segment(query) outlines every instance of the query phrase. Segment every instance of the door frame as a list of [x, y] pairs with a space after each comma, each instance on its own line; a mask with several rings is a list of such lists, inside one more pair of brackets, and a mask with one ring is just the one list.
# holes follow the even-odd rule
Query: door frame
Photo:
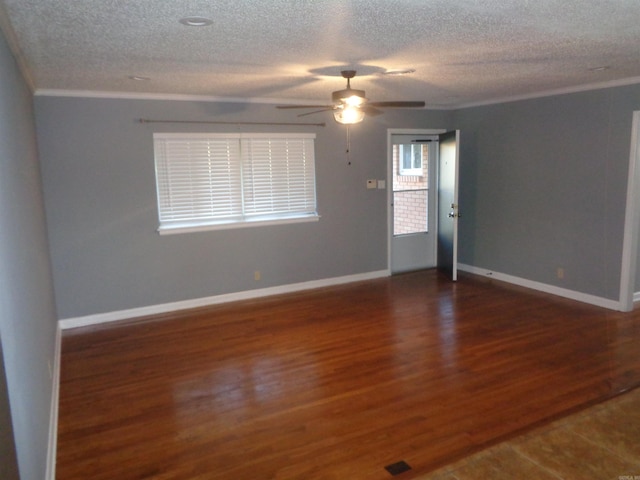
[[633, 111], [628, 178], [627, 199], [625, 213], [624, 233], [621, 272], [619, 307], [621, 311], [633, 311], [638, 253], [640, 237], [640, 194], [640, 111]]
[[[387, 269], [389, 274], [393, 274], [392, 267], [392, 254], [393, 224], [393, 159], [392, 135], [438, 135], [446, 132], [446, 129], [420, 129], [398, 128], [389, 128], [387, 131], [387, 173], [386, 177], [387, 193]], [[437, 220], [436, 222], [436, 235], [437, 233]]]

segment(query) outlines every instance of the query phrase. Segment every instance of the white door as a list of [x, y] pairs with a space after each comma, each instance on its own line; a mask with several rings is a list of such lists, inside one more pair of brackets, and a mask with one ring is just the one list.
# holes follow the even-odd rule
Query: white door
[[436, 249], [437, 238], [436, 229], [436, 202], [438, 137], [433, 130], [422, 133], [412, 131], [407, 133], [400, 132], [392, 133], [389, 138], [389, 177], [388, 186], [390, 193], [390, 250], [389, 259], [391, 272], [396, 273], [427, 268], [435, 267], [437, 262]]
[[438, 227], [437, 260], [438, 269], [442, 271], [454, 281], [457, 281], [457, 254], [459, 209], [458, 204], [459, 149], [460, 131], [452, 131], [440, 135], [439, 142], [438, 183]]

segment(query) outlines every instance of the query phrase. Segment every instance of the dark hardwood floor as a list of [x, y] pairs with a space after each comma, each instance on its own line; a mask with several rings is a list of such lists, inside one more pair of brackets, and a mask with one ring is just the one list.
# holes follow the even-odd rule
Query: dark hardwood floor
[[413, 469], [397, 478], [410, 479], [506, 438], [613, 396], [640, 384], [640, 312], [618, 313], [464, 274], [454, 285], [431, 270], [369, 281], [63, 332], [57, 467], [57, 479], [226, 479], [380, 480], [393, 478], [384, 467], [405, 460]]

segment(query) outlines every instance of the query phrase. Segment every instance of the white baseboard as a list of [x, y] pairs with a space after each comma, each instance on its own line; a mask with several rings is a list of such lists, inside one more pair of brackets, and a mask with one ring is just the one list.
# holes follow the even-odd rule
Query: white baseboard
[[559, 296], [613, 310], [620, 311], [621, 307], [618, 301], [611, 300], [558, 287], [505, 274], [473, 266], [462, 264], [458, 264], [459, 270], [478, 275], [494, 278], [501, 281]]
[[60, 373], [61, 359], [61, 329], [58, 323], [56, 334], [54, 352], [54, 356], [51, 375], [52, 377], [52, 388], [50, 414], [49, 435], [46, 471], [45, 480], [55, 480], [56, 461], [57, 449], [58, 422], [59, 400]]
[[633, 302], [640, 302], [640, 292], [635, 292], [633, 296]]
[[146, 316], [172, 312], [182, 310], [207, 306], [235, 301], [252, 299], [274, 295], [294, 292], [384, 277], [391, 275], [389, 270], [381, 270], [372, 272], [305, 282], [214, 296], [137, 308], [64, 319], [59, 320], [59, 326], [63, 330]]

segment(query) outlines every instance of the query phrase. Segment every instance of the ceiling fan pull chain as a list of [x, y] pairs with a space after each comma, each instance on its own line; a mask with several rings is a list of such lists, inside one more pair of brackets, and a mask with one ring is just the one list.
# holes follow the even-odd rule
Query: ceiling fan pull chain
[[347, 165], [351, 165], [350, 154], [351, 138], [350, 129], [350, 125], [347, 124], [346, 128], [347, 134], [347, 146], [346, 150], [347, 160]]

